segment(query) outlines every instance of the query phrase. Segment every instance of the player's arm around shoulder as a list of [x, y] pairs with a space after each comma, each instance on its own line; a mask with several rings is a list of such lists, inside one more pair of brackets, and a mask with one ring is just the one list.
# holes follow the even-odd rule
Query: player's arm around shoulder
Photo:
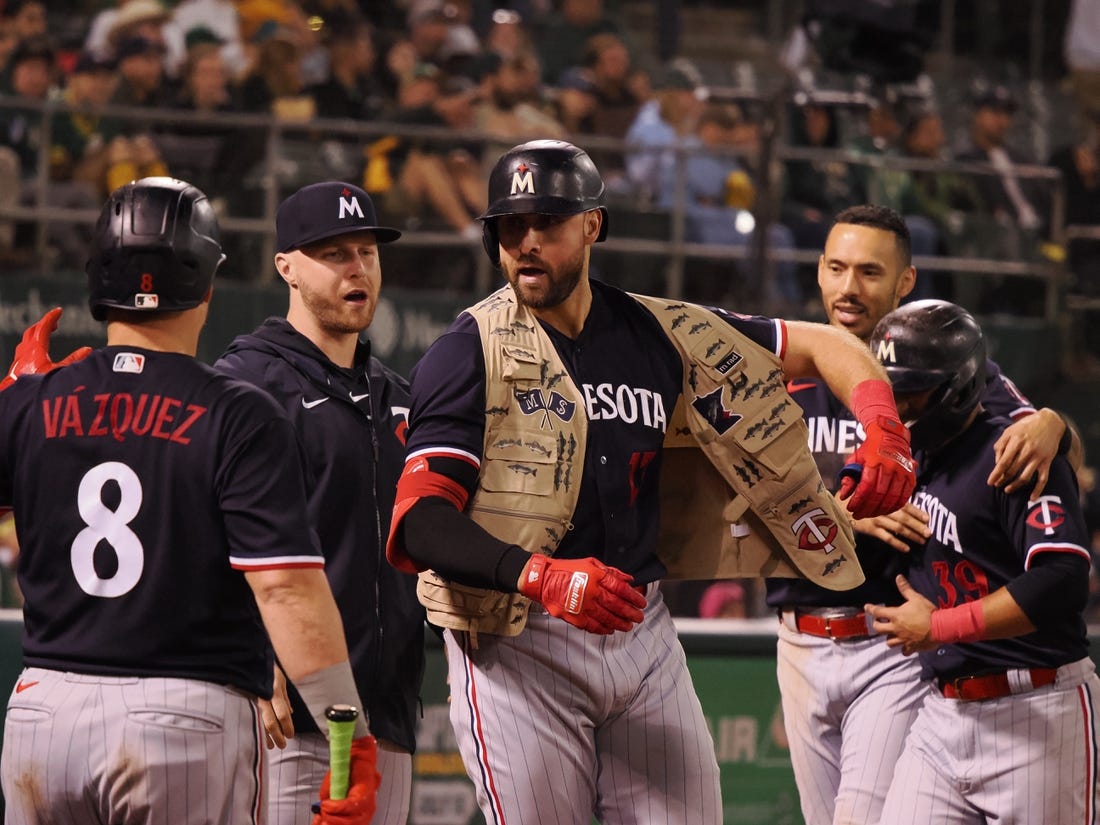
[[1058, 455], [1064, 455], [1074, 470], [1078, 470], [1083, 462], [1083, 445], [1080, 435], [1068, 419], [1051, 408], [1044, 408], [1018, 418], [1006, 428], [994, 446], [996, 462], [986, 483], [1012, 492], [1030, 486], [1030, 498], [1035, 499], [1041, 496], [1050, 476], [1051, 463]]

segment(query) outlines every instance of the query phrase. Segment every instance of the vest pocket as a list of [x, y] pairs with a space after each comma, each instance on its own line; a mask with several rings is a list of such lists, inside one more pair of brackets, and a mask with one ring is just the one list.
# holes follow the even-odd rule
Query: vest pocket
[[480, 486], [483, 491], [498, 493], [521, 493], [542, 496], [551, 496], [560, 485], [564, 467], [554, 437], [549, 434], [536, 431], [508, 430], [493, 432], [487, 440], [482, 467]]

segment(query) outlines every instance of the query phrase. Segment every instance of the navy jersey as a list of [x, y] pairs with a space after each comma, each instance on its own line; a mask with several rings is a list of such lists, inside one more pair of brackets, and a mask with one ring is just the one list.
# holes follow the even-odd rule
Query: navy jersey
[[[668, 422], [683, 386], [683, 361], [652, 315], [622, 291], [592, 280], [593, 303], [583, 329], [575, 341], [542, 324], [580, 392], [589, 420], [584, 469], [572, 530], [567, 532], [555, 555], [564, 558], [595, 557], [634, 576], [639, 584], [659, 579], [666, 571], [655, 555], [658, 523], [658, 482], [663, 442]], [[483, 448], [485, 420], [485, 372], [483, 352], [476, 321], [464, 312], [429, 349], [413, 371], [408, 456], [456, 453], [479, 465]], [[783, 356], [787, 332], [781, 320], [714, 312], [767, 351]]]
[[[767, 603], [774, 607], [861, 606], [867, 603], [899, 604], [901, 599], [894, 582], [895, 575], [902, 570], [905, 560], [902, 554], [875, 538], [857, 532], [857, 554], [867, 578], [863, 585], [848, 591], [831, 591], [803, 579], [775, 578], [766, 580]], [[853, 451], [862, 443], [866, 434], [851, 412], [837, 399], [822, 381], [809, 379], [789, 381], [788, 391], [801, 408], [809, 431], [808, 442], [825, 485], [830, 490], [836, 490], [840, 471]], [[1036, 411], [1029, 401], [992, 361], [987, 361], [987, 381], [981, 404], [991, 413], [1016, 419]]]
[[[388, 535], [397, 482], [403, 466], [409, 399], [407, 382], [370, 355], [368, 344], [358, 344], [352, 369], [338, 367], [284, 318], [271, 318], [252, 333], [235, 339], [214, 369], [263, 387], [281, 404], [295, 428], [304, 458], [309, 515], [324, 554], [326, 572], [341, 615], [356, 683], [369, 714], [373, 734], [414, 751], [416, 704], [423, 672], [424, 612], [415, 595], [416, 577], [396, 571], [384, 558], [384, 537]], [[316, 724], [292, 684], [289, 688], [295, 730], [316, 732]]]
[[[924, 456], [913, 501], [930, 516], [931, 539], [910, 554], [908, 577], [913, 586], [941, 609], [982, 598], [1023, 574], [1041, 553], [1072, 553], [1090, 561], [1088, 537], [1081, 509], [1075, 475], [1067, 460], [1057, 456], [1051, 465], [1049, 480], [1039, 500], [1029, 501], [1029, 488], [1010, 493], [984, 483], [995, 463], [993, 445], [1010, 421], [982, 413], [974, 423], [933, 457]], [[1085, 624], [1081, 613], [1069, 609], [1036, 632], [1016, 638], [943, 646], [935, 651], [920, 654], [925, 676], [947, 677], [1014, 668], [1058, 667], [1089, 655]]]
[[271, 694], [271, 667], [268, 641], [243, 571], [291, 567], [322, 567], [323, 561], [308, 528], [301, 463], [290, 424], [271, 398], [252, 386], [223, 376], [186, 355], [107, 346], [80, 362], [42, 376], [24, 376], [0, 395], [0, 503], [14, 506], [19, 540], [18, 581], [24, 595], [24, 664], [83, 673], [192, 678], [233, 685], [264, 697]]

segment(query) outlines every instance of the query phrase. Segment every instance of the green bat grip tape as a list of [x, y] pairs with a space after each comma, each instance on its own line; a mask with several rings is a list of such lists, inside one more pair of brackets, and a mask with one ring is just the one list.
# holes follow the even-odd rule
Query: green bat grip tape
[[351, 742], [354, 735], [355, 724], [359, 714], [358, 709], [349, 705], [334, 705], [327, 708], [325, 712], [329, 734], [330, 784], [329, 798], [333, 800], [342, 800], [346, 798], [349, 784]]

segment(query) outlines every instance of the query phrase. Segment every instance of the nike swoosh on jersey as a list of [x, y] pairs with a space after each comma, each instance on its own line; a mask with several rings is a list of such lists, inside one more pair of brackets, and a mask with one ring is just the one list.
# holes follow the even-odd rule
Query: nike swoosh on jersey
[[306, 409], [311, 409], [325, 402], [330, 399], [328, 397], [324, 397], [313, 401], [308, 401], [308, 403], [304, 397], [302, 399], [302, 406]]
[[793, 380], [787, 383], [787, 389], [788, 393], [793, 393], [802, 390], [815, 388], [817, 385], [817, 381], [799, 381]]
[[350, 397], [353, 402], [357, 402], [369, 396], [369, 392], [363, 394], [357, 395], [349, 393]]
[[20, 693], [27, 689], [39, 684], [39, 681], [23, 682], [21, 679], [17, 684], [15, 689], [16, 693]]

